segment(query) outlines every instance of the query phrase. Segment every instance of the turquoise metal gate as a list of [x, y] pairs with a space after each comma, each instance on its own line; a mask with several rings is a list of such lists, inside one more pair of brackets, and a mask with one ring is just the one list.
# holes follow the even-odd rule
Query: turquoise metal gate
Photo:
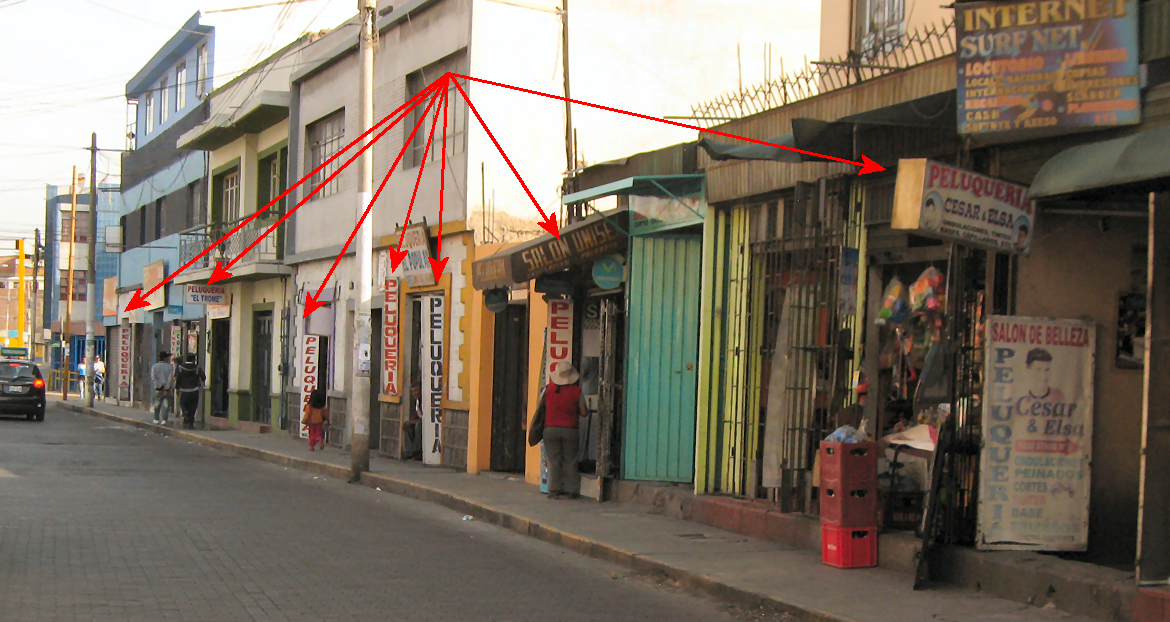
[[702, 247], [702, 236], [632, 236], [629, 259], [627, 370], [622, 479], [657, 481], [692, 482], [694, 475], [694, 445], [695, 441], [699, 322], [699, 299]]

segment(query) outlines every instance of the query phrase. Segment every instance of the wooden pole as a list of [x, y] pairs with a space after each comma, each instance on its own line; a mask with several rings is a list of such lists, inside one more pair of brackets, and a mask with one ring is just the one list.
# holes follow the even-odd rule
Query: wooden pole
[[70, 375], [70, 343], [71, 337], [70, 330], [73, 294], [73, 269], [74, 245], [76, 234], [77, 200], [77, 181], [76, 166], [73, 166], [71, 182], [71, 222], [69, 238], [69, 252], [67, 262], [67, 276], [68, 280], [67, 289], [67, 300], [65, 321], [62, 326], [62, 366], [61, 370], [62, 394], [63, 402], [68, 400], [68, 383]]

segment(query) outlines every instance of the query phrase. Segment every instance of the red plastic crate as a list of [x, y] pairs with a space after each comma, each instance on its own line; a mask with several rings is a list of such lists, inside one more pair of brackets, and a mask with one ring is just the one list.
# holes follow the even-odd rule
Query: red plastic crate
[[880, 504], [876, 480], [857, 483], [846, 483], [838, 481], [822, 479], [819, 498], [820, 502], [820, 516], [823, 524], [842, 527], [860, 527], [864, 528], [877, 526], [880, 521]]
[[823, 524], [822, 531], [822, 546], [823, 564], [841, 568], [862, 568], [878, 566], [877, 528], [839, 527]]
[[849, 483], [854, 483], [875, 480], [877, 476], [878, 449], [876, 442], [850, 443], [841, 443], [822, 441], [820, 445], [820, 476], [822, 480], [833, 480]]

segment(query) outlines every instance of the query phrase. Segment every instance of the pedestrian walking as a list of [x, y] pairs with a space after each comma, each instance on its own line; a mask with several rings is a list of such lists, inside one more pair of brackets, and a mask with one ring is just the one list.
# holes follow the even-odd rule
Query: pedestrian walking
[[310, 451], [314, 451], [320, 444], [320, 449], [324, 451], [324, 430], [329, 422], [329, 411], [327, 404], [325, 389], [317, 388], [310, 393], [309, 400], [305, 407], [301, 423], [308, 427], [309, 445]]
[[79, 393], [81, 398], [84, 399], [86, 394], [86, 373], [87, 357], [83, 357], [78, 366], [79, 382]]
[[169, 418], [169, 404], [174, 383], [174, 368], [170, 361], [170, 352], [162, 351], [158, 357], [158, 361], [150, 369], [151, 382], [155, 392], [153, 401], [154, 423], [166, 425]]
[[182, 426], [186, 429], [193, 429], [195, 416], [199, 403], [200, 393], [206, 380], [206, 376], [203, 369], [197, 363], [197, 355], [190, 352], [177, 367], [175, 382], [176, 389], [178, 393], [178, 404], [182, 417]]
[[580, 480], [578, 470], [579, 432], [579, 420], [588, 414], [579, 384], [579, 372], [569, 363], [557, 363], [557, 369], [550, 374], [550, 383], [544, 391], [545, 416], [543, 436], [548, 463], [548, 486], [550, 499], [579, 498]]
[[100, 356], [96, 356], [94, 364], [95, 384], [95, 398], [105, 398], [105, 383], [106, 367], [104, 362]]
[[405, 455], [403, 459], [414, 460], [422, 460], [422, 420], [421, 383], [416, 381], [411, 386], [411, 394], [409, 408], [410, 415], [407, 421], [403, 423], [402, 427], [404, 434], [403, 443]]

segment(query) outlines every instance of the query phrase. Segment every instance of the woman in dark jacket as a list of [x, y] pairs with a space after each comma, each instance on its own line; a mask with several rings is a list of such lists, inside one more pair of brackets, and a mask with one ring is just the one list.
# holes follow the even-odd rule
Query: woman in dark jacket
[[550, 382], [544, 391], [545, 417], [543, 436], [548, 463], [549, 499], [579, 498], [580, 480], [577, 468], [579, 436], [579, 419], [587, 414], [581, 388], [577, 383], [580, 375], [570, 363], [558, 363], [550, 375]]

